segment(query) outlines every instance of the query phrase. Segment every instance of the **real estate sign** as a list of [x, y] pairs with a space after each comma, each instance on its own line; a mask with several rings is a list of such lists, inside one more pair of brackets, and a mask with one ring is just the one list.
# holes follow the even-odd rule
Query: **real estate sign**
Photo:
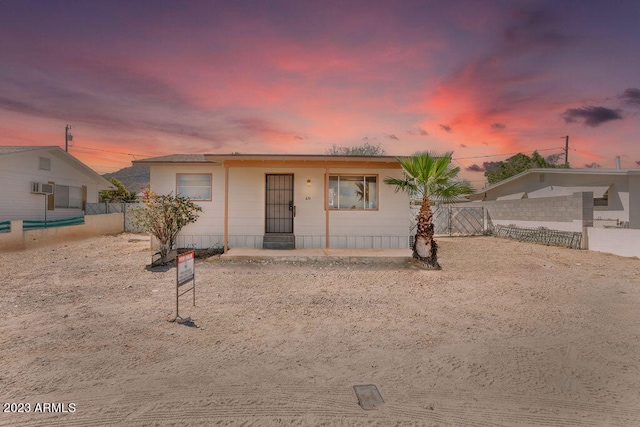
[[[177, 256], [177, 269], [176, 292], [176, 319], [180, 319], [179, 310], [179, 297], [190, 291], [193, 291], [193, 306], [195, 306], [195, 271], [194, 264], [195, 254], [193, 251]], [[189, 282], [192, 282], [192, 287], [180, 293], [180, 287]]]
[[177, 256], [177, 286], [181, 286], [190, 281], [193, 280], [195, 276], [194, 271], [194, 252], [190, 252]]

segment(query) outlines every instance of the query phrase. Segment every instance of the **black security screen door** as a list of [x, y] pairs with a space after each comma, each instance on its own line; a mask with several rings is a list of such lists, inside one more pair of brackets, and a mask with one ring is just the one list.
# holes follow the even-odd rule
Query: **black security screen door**
[[293, 219], [294, 215], [293, 192], [293, 174], [268, 174], [266, 177], [266, 224], [265, 229], [266, 233], [293, 233]]

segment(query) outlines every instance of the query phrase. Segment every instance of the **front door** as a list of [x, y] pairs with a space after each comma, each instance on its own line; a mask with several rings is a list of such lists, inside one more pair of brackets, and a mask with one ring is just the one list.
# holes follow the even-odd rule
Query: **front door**
[[293, 233], [294, 204], [293, 197], [293, 174], [266, 174], [266, 204], [265, 233]]

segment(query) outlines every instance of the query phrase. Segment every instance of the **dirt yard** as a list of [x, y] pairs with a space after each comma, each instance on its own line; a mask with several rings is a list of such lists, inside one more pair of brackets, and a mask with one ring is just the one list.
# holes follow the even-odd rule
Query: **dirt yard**
[[[144, 268], [152, 260], [148, 240], [139, 235], [125, 234], [0, 255], [2, 269], [0, 363], [1, 426], [192, 425], [401, 426], [640, 426], [640, 260], [602, 254], [522, 243], [490, 237], [439, 239], [442, 272], [377, 265], [308, 263], [228, 262], [217, 257], [196, 261], [197, 307], [191, 307], [191, 295], [181, 297], [181, 316], [191, 316], [197, 328], [167, 321], [175, 309], [176, 268], [153, 271]], [[375, 383], [385, 402], [378, 410], [365, 411], [360, 407], [352, 386]]]

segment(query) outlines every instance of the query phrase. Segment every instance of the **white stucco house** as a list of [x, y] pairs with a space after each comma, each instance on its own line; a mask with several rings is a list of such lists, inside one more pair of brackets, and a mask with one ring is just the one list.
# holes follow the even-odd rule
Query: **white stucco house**
[[277, 248], [409, 248], [409, 197], [382, 182], [387, 177], [403, 178], [403, 172], [396, 158], [388, 156], [281, 155], [199, 154], [195, 155], [172, 155], [133, 161], [134, 165], [150, 165], [150, 188], [157, 194], [177, 194], [191, 197], [203, 210], [197, 222], [184, 228], [178, 239], [178, 246], [199, 248], [222, 247]]
[[29, 220], [51, 220], [69, 218], [83, 215], [84, 204], [88, 202], [97, 202], [99, 191], [114, 188], [109, 182], [90, 168], [57, 146], [0, 146], [0, 221]]
[[621, 226], [631, 228], [640, 229], [640, 169], [531, 169], [478, 191], [468, 198], [473, 201], [483, 201], [487, 202], [532, 199], [545, 199], [550, 200], [555, 197], [566, 196], [581, 192], [593, 192], [593, 225], [597, 227], [608, 226]]

